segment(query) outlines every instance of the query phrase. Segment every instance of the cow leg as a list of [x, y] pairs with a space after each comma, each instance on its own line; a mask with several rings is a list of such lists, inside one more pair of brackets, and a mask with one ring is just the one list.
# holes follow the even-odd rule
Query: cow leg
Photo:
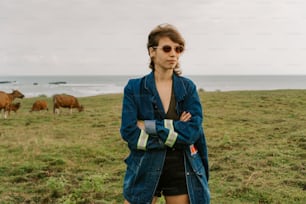
[[4, 119], [7, 119], [9, 115], [10, 108], [9, 105], [7, 105], [4, 110]]
[[53, 109], [53, 113], [56, 114], [56, 113], [59, 114], [59, 106], [56, 104], [54, 104]]

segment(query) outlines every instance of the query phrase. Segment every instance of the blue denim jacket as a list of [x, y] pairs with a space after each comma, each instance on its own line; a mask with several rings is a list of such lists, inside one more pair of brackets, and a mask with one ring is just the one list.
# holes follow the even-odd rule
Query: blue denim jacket
[[[148, 204], [152, 202], [153, 196], [159, 180], [165, 159], [167, 147], [174, 148], [178, 148], [184, 151], [184, 156], [185, 172], [189, 199], [191, 204], [205, 204], [210, 202], [210, 194], [208, 186], [209, 171], [208, 166], [208, 158], [206, 142], [202, 124], [203, 118], [201, 105], [196, 87], [192, 81], [183, 77], [173, 75], [173, 86], [176, 103], [176, 110], [179, 116], [184, 111], [190, 112], [192, 116], [191, 120], [186, 122], [164, 119], [166, 114], [164, 110], [155, 85], [154, 74], [152, 71], [151, 73], [141, 78], [129, 80], [128, 84], [124, 87], [124, 93], [122, 113], [122, 121], [120, 130], [122, 137], [128, 144], [130, 150], [130, 154], [125, 160], [127, 167], [123, 187], [123, 193], [126, 200], [133, 204]], [[145, 130], [142, 130], [137, 127], [137, 120], [145, 120]]]

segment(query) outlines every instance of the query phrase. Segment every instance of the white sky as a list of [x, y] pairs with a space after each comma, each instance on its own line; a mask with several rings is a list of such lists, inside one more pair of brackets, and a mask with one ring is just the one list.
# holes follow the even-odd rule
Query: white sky
[[300, 0], [166, 0], [157, 0], [151, 1], [139, 0], [0, 0], [0, 75], [60, 75], [64, 74], [83, 75], [103, 75], [108, 74], [141, 75], [149, 72], [148, 65], [149, 59], [146, 49], [147, 34], [157, 25], [163, 23], [170, 23], [174, 25], [180, 30], [186, 41], [186, 50], [181, 59], [181, 63], [184, 74], [192, 75], [229, 74], [306, 74], [306, 0]]

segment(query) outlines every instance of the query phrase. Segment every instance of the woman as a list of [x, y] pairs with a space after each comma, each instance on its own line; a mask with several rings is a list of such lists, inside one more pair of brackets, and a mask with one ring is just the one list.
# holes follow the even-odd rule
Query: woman
[[152, 72], [144, 77], [130, 80], [124, 90], [124, 95], [122, 113], [122, 122], [120, 131], [123, 139], [128, 143], [130, 153], [126, 160], [127, 168], [124, 180], [123, 192], [126, 204], [133, 204], [156, 203], [158, 197], [164, 196], [167, 204], [205, 204], [210, 202], [210, 195], [208, 185], [208, 160], [206, 143], [202, 124], [203, 118], [201, 105], [195, 85], [191, 80], [180, 76], [179, 58], [184, 50], [185, 41], [173, 25], [165, 24], [158, 26], [149, 33], [147, 47], [151, 60], [150, 65]]

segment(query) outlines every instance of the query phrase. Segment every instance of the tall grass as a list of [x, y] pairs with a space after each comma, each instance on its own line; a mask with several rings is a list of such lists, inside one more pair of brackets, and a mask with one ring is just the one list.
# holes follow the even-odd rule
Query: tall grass
[[[49, 111], [29, 113], [31, 106], [37, 98], [26, 98], [21, 100], [21, 108], [16, 114], [12, 113], [9, 119], [0, 118], [0, 203], [72, 203], [123, 203], [122, 184], [125, 168], [123, 160], [128, 155], [128, 150], [119, 133], [121, 112], [122, 94], [112, 94], [90, 97], [78, 98], [85, 107], [85, 111], [78, 113], [76, 109], [71, 116], [68, 110], [62, 110], [61, 115], [53, 115], [51, 102], [51, 98], [41, 97], [49, 102]], [[205, 113], [204, 126], [208, 144], [211, 174], [209, 183], [211, 189], [212, 203], [305, 203], [306, 197], [306, 136], [306, 90], [280, 90], [272, 91], [203, 92], [199, 92]]]

